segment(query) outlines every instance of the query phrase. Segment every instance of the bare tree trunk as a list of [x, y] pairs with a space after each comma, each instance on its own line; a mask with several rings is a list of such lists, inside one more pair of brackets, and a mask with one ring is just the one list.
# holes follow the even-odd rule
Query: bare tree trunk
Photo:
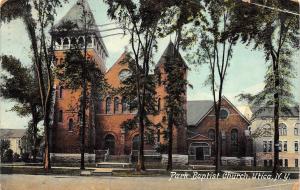
[[140, 172], [145, 170], [144, 159], [144, 127], [145, 129], [144, 122], [144, 113], [143, 108], [141, 108], [141, 112], [139, 116], [139, 132], [140, 140], [139, 149], [138, 160], [136, 168], [138, 172]]
[[174, 124], [173, 117], [173, 109], [171, 109], [168, 117], [168, 159], [167, 170], [170, 171], [172, 170], [172, 157], [173, 141], [173, 122]]
[[[274, 95], [274, 165], [273, 167], [272, 176], [275, 177], [279, 170], [279, 105], [279, 95], [277, 90], [276, 93]], [[279, 82], [278, 65], [277, 63], [277, 67], [275, 66], [274, 65], [274, 69], [275, 85], [275, 89], [278, 89], [279, 85]]]

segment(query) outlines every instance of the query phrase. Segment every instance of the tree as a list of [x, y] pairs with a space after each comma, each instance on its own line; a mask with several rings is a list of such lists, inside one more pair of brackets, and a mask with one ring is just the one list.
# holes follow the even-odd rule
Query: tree
[[254, 44], [254, 49], [260, 49], [264, 51], [266, 63], [269, 63], [265, 77], [265, 86], [263, 90], [255, 96], [249, 95], [243, 95], [240, 97], [248, 99], [253, 105], [259, 105], [263, 109], [270, 107], [274, 108], [273, 112], [274, 128], [274, 162], [272, 174], [275, 176], [279, 169], [279, 118], [282, 112], [287, 112], [289, 105], [293, 104], [293, 98], [291, 81], [295, 76], [292, 57], [295, 51], [299, 49], [299, 16], [280, 11], [279, 9], [284, 10], [288, 10], [299, 13], [299, 2], [286, 1], [274, 0], [276, 1], [259, 2], [266, 5], [266, 6], [275, 8], [275, 10], [247, 5], [240, 5], [244, 8], [236, 11], [236, 20], [242, 20], [248, 25], [241, 25], [242, 29], [240, 33], [242, 37], [242, 41], [248, 45]]
[[146, 86], [149, 74], [153, 51], [155, 50], [158, 25], [160, 18], [162, 18], [164, 11], [166, 8], [163, 2], [156, 0], [137, 1], [129, 0], [122, 1], [116, 0], [105, 0], [109, 7], [107, 12], [110, 18], [119, 22], [120, 26], [124, 29], [124, 31], [130, 35], [130, 43], [133, 53], [133, 57], [137, 73], [136, 75], [136, 93], [138, 113], [137, 113], [139, 125], [139, 136], [140, 140], [139, 147], [139, 151], [137, 167], [137, 171], [141, 171], [145, 170], [144, 161], [144, 143], [145, 121], [147, 113], [145, 109], [146, 99]]
[[[53, 106], [53, 76], [52, 69], [51, 65], [53, 56], [51, 54], [52, 48], [48, 48], [47, 40], [45, 32], [46, 27], [53, 23], [54, 19], [55, 12], [55, 8], [61, 5], [61, 0], [48, 0], [44, 1], [36, 0], [32, 0], [32, 2], [28, 0], [11, 0], [4, 3], [1, 7], [1, 20], [7, 22], [18, 18], [22, 19], [24, 23], [31, 43], [31, 47], [33, 52], [33, 57], [35, 69], [36, 74], [39, 85], [41, 104], [42, 104], [44, 119], [44, 131], [45, 141], [44, 168], [47, 170], [51, 169], [49, 144], [50, 130], [51, 124], [53, 119], [51, 110]], [[37, 13], [37, 20], [32, 16], [33, 8]]]
[[9, 149], [10, 145], [10, 141], [9, 140], [1, 139], [0, 140], [0, 148], [1, 158], [1, 162], [3, 161], [4, 153], [7, 152], [5, 151]]
[[[147, 138], [148, 143], [154, 145], [154, 130], [157, 129], [158, 125], [153, 123], [150, 117], [157, 114], [157, 103], [155, 87], [156, 87], [156, 80], [155, 75], [148, 75], [147, 79], [143, 78], [141, 79], [145, 86], [145, 99], [144, 110], [145, 108], [144, 127], [145, 127], [144, 134]], [[129, 107], [129, 111], [132, 112], [138, 108], [137, 96], [136, 95], [137, 90], [136, 81], [137, 74], [142, 72], [142, 70], [139, 66], [139, 71], [137, 71], [135, 64], [135, 60], [131, 57], [130, 53], [126, 52], [125, 59], [120, 64], [128, 64], [128, 68], [130, 72], [130, 75], [126, 77], [122, 82], [121, 80], [122, 86], [117, 89], [113, 89], [111, 93], [119, 94], [123, 97], [126, 97], [126, 102], [123, 103]], [[138, 113], [131, 119], [129, 119], [123, 122], [122, 126], [126, 132], [137, 129], [139, 120]]]
[[[201, 17], [194, 19], [194, 26], [190, 30], [185, 33], [186, 42], [185, 46], [189, 48], [193, 53], [189, 53], [188, 58], [193, 64], [209, 64], [209, 75], [205, 84], [210, 85], [214, 103], [213, 105], [214, 109], [216, 134], [215, 143], [215, 157], [216, 173], [219, 173], [220, 169], [221, 154], [220, 147], [220, 124], [219, 122], [225, 78], [228, 73], [228, 68], [230, 65], [230, 61], [233, 55], [233, 48], [236, 44], [239, 38], [239, 36], [231, 31], [233, 19], [233, 10], [236, 6], [236, 2], [231, 0], [225, 1], [217, 0], [219, 1], [211, 1], [207, 0], [205, 3], [205, 19]], [[197, 44], [196, 48], [192, 45]]]
[[62, 82], [65, 87], [74, 91], [76, 90], [80, 90], [81, 96], [79, 100], [80, 104], [79, 106], [75, 107], [73, 111], [77, 112], [80, 120], [80, 124], [81, 164], [80, 168], [84, 170], [84, 166], [85, 140], [86, 123], [87, 117], [86, 111], [89, 106], [91, 113], [91, 117], [90, 121], [95, 122], [95, 107], [99, 101], [101, 99], [105, 96], [105, 92], [109, 89], [109, 85], [107, 83], [103, 73], [98, 67], [95, 62], [90, 59], [87, 52], [88, 40], [87, 40], [89, 35], [92, 34], [95, 23], [92, 17], [92, 13], [87, 10], [86, 4], [82, 1], [77, 4], [81, 6], [83, 11], [81, 17], [83, 27], [81, 27], [71, 21], [65, 23], [55, 32], [63, 31], [66, 33], [71, 33], [73, 29], [84, 35], [84, 44], [75, 43], [72, 48], [65, 53], [65, 59], [64, 63], [61, 63], [56, 66], [56, 74], [58, 79]]
[[42, 107], [40, 99], [38, 85], [35, 79], [34, 73], [30, 68], [24, 67], [20, 61], [12, 56], [7, 56], [5, 55], [1, 57], [2, 62], [1, 67], [7, 73], [2, 73], [1, 76], [2, 83], [0, 85], [1, 96], [7, 99], [13, 100], [17, 102], [10, 111], [16, 111], [18, 115], [22, 117], [31, 116], [31, 120], [28, 125], [32, 128], [32, 151], [33, 159], [35, 162], [38, 145], [37, 140], [38, 136], [37, 132], [38, 132], [37, 126], [38, 122], [42, 120], [43, 117], [41, 111]]
[[168, 130], [167, 128], [168, 136], [167, 134], [168, 140], [168, 159], [167, 170], [172, 170], [172, 155], [173, 133], [173, 126], [180, 127], [184, 127], [185, 123], [184, 122], [184, 117], [186, 114], [185, 110], [184, 105], [186, 101], [186, 85], [187, 87], [186, 72], [187, 67], [184, 61], [181, 57], [178, 50], [178, 42], [177, 47], [173, 45], [171, 49], [170, 56], [166, 58], [166, 63], [164, 64], [164, 68], [166, 75], [166, 79], [163, 83], [166, 89], [167, 95], [165, 98], [166, 102], [166, 109], [168, 121]]

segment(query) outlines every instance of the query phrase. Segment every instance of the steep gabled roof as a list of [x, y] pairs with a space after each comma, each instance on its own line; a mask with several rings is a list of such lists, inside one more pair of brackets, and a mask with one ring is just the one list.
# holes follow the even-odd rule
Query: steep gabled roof
[[188, 101], [187, 104], [187, 124], [191, 126], [193, 126], [197, 124], [199, 120], [201, 120], [208, 112], [213, 105], [213, 101], [209, 100], [198, 100], [196, 101]]
[[[214, 108], [213, 103], [213, 101], [207, 100], [202, 100], [200, 101], [188, 101], [187, 104], [187, 119], [188, 125], [195, 126], [199, 124]], [[234, 105], [224, 96], [222, 96], [222, 100], [226, 101], [236, 112], [238, 112], [241, 117], [249, 124], [250, 124], [250, 122]]]
[[0, 139], [18, 138], [20, 138], [24, 136], [26, 131], [26, 129], [0, 129]]
[[186, 63], [182, 57], [180, 53], [175, 47], [172, 41], [170, 41], [167, 47], [162, 55], [159, 60], [155, 67], [157, 68], [158, 67], [162, 64], [166, 62], [166, 57], [172, 57], [174, 55], [174, 51], [176, 51], [175, 53], [179, 55], [179, 58], [187, 69], [188, 67]]
[[78, 0], [71, 8], [66, 14], [66, 15], [61, 18], [58, 23], [53, 26], [53, 29], [56, 29], [60, 27], [64, 26], [64, 24], [68, 22], [73, 22], [71, 23], [76, 24], [79, 29], [83, 29], [84, 27], [84, 22], [82, 17], [83, 15], [83, 10], [87, 11], [86, 12], [86, 15], [90, 15], [86, 18], [88, 18], [87, 22], [93, 25], [97, 24], [95, 22], [95, 20], [93, 14], [89, 5], [87, 1], [85, 0]]

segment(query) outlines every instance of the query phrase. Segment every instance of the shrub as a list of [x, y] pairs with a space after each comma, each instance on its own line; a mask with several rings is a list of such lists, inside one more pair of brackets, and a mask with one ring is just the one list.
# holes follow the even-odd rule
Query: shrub
[[5, 151], [3, 158], [3, 162], [12, 162], [13, 160], [13, 151], [10, 149], [9, 149]]
[[20, 160], [20, 155], [18, 153], [14, 153], [13, 156], [13, 161], [15, 162], [19, 162]]
[[29, 153], [25, 152], [26, 153], [22, 153], [21, 156], [21, 160], [25, 162], [29, 162]]

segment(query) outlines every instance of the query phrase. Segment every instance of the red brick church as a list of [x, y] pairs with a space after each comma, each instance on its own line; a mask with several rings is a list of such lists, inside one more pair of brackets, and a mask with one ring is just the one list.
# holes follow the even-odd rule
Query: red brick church
[[[128, 103], [126, 98], [119, 95], [108, 95], [94, 106], [90, 106], [88, 110], [88, 120], [86, 128], [86, 150], [90, 153], [109, 149], [109, 153], [113, 155], [128, 155], [138, 148], [138, 130], [125, 130], [121, 126], [123, 122], [134, 117], [137, 111], [129, 109]], [[185, 120], [186, 125], [174, 129], [174, 138], [173, 150], [174, 154], [189, 154], [195, 159], [208, 159], [213, 156], [214, 139], [212, 102], [208, 101], [186, 101], [184, 107], [187, 112]], [[55, 86], [56, 91], [55, 100], [55, 119], [52, 130], [52, 153], [80, 153], [80, 148], [79, 129], [78, 110], [74, 109], [79, 102], [80, 90], [73, 91], [64, 87], [61, 81], [55, 79]], [[229, 156], [246, 155], [247, 149], [247, 145], [245, 133], [249, 125], [249, 121], [224, 97], [222, 103], [225, 116], [222, 119], [221, 125], [222, 137], [224, 144], [222, 145], [223, 155]], [[74, 46], [75, 43], [80, 44], [84, 44], [84, 37], [83, 24], [81, 20], [81, 14], [83, 11], [83, 6], [76, 3], [61, 20], [52, 28], [50, 33], [55, 43], [55, 50], [56, 64], [63, 62], [66, 51]], [[106, 60], [108, 56], [108, 51], [103, 41], [99, 30], [94, 28], [88, 32], [87, 45], [87, 49], [88, 59], [92, 59], [100, 70], [104, 73], [108, 83], [114, 88], [118, 88], [122, 85], [122, 81], [130, 72], [127, 64], [123, 63], [126, 53], [125, 51], [116, 62], [108, 70], [106, 67]], [[166, 113], [164, 108], [166, 92], [163, 83], [156, 82], [156, 96], [159, 113], [149, 117], [154, 124], [160, 124], [161, 128], [156, 128], [153, 132], [154, 140], [154, 144], [145, 143], [145, 150], [153, 150], [160, 144], [166, 144], [163, 133], [167, 126], [166, 117]], [[170, 42], [153, 70], [157, 78], [165, 79], [164, 63], [166, 62], [166, 57], [171, 55], [174, 50], [174, 45]], [[62, 25], [70, 21], [77, 24], [76, 30], [66, 32], [59, 30]], [[92, 12], [87, 2], [83, 1], [85, 10], [91, 15], [90, 22], [94, 25], [96, 25]], [[183, 68], [187, 73], [187, 66]]]

